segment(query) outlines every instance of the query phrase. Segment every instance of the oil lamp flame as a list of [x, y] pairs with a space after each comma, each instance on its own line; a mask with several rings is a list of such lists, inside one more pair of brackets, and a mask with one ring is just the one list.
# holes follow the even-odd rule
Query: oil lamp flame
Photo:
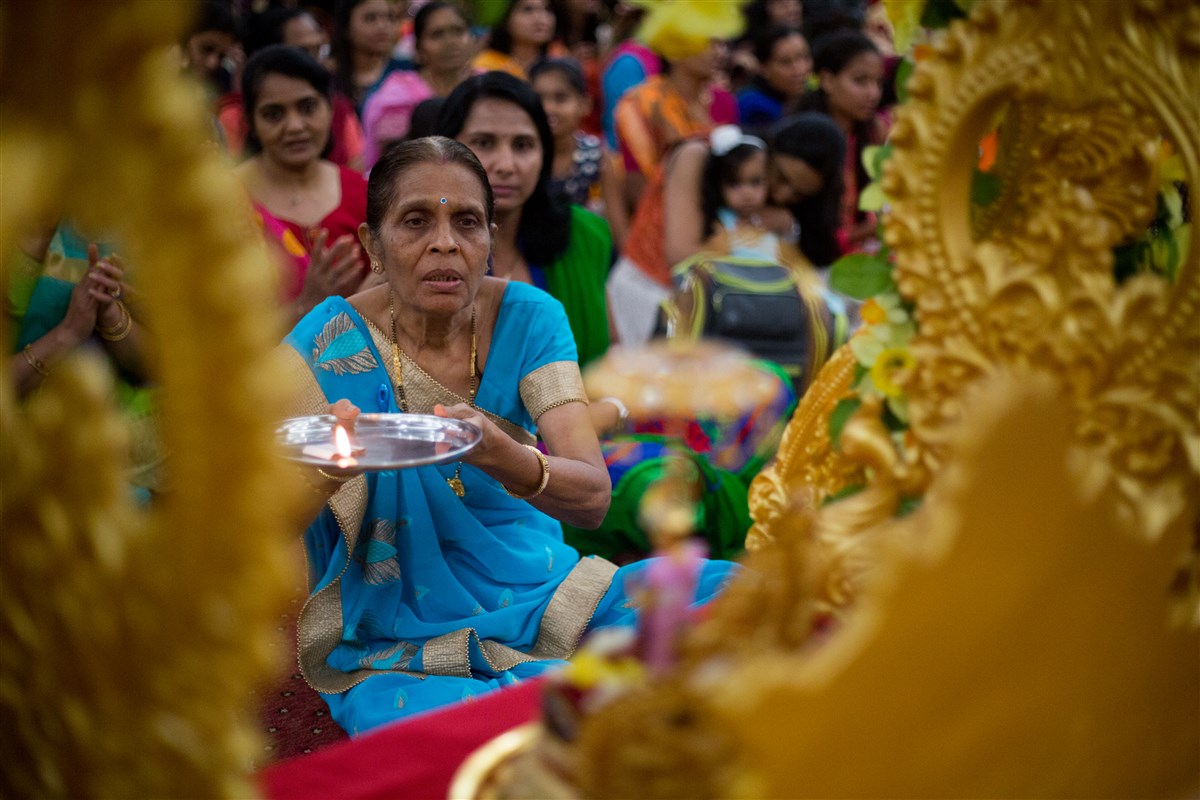
[[335, 447], [338, 457], [336, 462], [339, 467], [344, 468], [353, 466], [357, 463], [355, 458], [353, 458], [352, 453], [353, 452], [349, 436], [343, 426], [337, 425], [334, 432]]

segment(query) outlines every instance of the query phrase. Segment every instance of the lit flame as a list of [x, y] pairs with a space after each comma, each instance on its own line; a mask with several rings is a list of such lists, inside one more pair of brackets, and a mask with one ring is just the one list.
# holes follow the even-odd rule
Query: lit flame
[[344, 427], [337, 425], [335, 429], [334, 437], [335, 441], [335, 448], [339, 457], [336, 462], [339, 467], [346, 468], [355, 465], [356, 461], [352, 456], [352, 449], [349, 437]]

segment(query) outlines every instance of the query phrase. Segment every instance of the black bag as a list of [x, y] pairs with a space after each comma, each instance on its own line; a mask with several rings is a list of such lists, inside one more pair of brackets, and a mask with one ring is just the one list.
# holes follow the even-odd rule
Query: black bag
[[743, 348], [755, 356], [779, 364], [791, 378], [799, 393], [832, 351], [836, 320], [820, 295], [813, 291], [806, 298], [793, 269], [775, 262], [702, 253], [681, 263], [672, 271], [677, 291], [664, 305], [667, 337], [717, 338]]

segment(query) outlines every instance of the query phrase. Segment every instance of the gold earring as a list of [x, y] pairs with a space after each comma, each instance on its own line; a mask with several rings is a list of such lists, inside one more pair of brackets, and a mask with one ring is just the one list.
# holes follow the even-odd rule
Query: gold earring
[[371, 264], [371, 268], [374, 273], [379, 274], [383, 274], [383, 269], [381, 263], [377, 260], [372, 259]]

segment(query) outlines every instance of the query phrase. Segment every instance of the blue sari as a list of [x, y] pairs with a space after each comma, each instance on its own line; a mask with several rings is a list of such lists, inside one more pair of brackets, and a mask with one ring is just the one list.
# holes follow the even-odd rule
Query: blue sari
[[[308, 682], [327, 699], [334, 720], [352, 734], [536, 675], [568, 659], [587, 630], [600, 626], [634, 624], [635, 618], [625, 590], [626, 577], [644, 568], [644, 563], [620, 570], [602, 558], [582, 558], [563, 541], [561, 523], [508, 494], [496, 480], [468, 464], [460, 468], [466, 496], [459, 498], [447, 484], [456, 463], [361, 475], [341, 486], [305, 534], [311, 592], [299, 621], [300, 666]], [[506, 287], [475, 405], [519, 442], [534, 442], [535, 416], [559, 404], [584, 399], [574, 341], [561, 304], [535, 287], [513, 282]], [[345, 396], [365, 411], [397, 413], [387, 337], [340, 298], [330, 298], [307, 315], [286, 339], [299, 380], [306, 381], [298, 413], [321, 413], [327, 404]], [[405, 367], [404, 382], [412, 411], [426, 414], [434, 403], [466, 402], [418, 371]], [[707, 562], [696, 593], [701, 602], [714, 595], [731, 564]]]

